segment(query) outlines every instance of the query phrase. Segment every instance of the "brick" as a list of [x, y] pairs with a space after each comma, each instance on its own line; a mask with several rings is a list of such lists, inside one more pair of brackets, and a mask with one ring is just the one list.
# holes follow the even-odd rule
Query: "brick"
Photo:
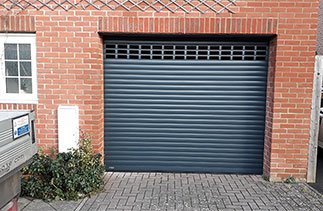
[[[108, 210], [152, 210], [156, 209], [165, 210], [172, 209], [195, 210], [212, 209], [213, 210], [229, 208], [238, 210], [273, 209], [285, 210], [283, 207], [289, 206], [288, 210], [293, 210], [299, 208], [306, 210], [311, 209], [315, 209], [320, 210], [322, 206], [320, 202], [321, 197], [302, 184], [296, 184], [287, 188], [285, 184], [277, 183], [270, 183], [265, 181], [259, 176], [252, 176], [245, 175], [232, 177], [225, 175], [210, 174], [206, 176], [193, 174], [174, 174], [165, 173], [159, 174], [135, 173], [116, 173], [110, 172], [105, 174], [105, 189], [104, 193], [86, 200], [81, 210], [91, 210], [99, 207], [109, 205]], [[274, 175], [278, 177], [287, 177], [290, 173], [294, 173], [296, 178], [301, 178], [303, 175], [302, 170], [293, 170], [291, 166], [279, 164], [288, 173], [275, 173]], [[133, 195], [128, 191], [137, 190]], [[295, 199], [286, 201], [286, 197]], [[173, 187], [171, 188], [161, 188], [159, 187]], [[302, 190], [306, 189], [306, 195]], [[276, 207], [271, 207], [272, 203]], [[214, 191], [210, 192], [211, 188]], [[304, 194], [297, 194], [300, 192]], [[189, 192], [185, 192], [189, 189]]]
[[[104, 6], [99, 12], [93, 7], [89, 7], [85, 10], [75, 9], [69, 11], [57, 10], [53, 11], [41, 9], [37, 11], [29, 7], [24, 13], [17, 7], [9, 18], [2, 16], [8, 12], [0, 7], [0, 30], [12, 32], [32, 32], [37, 31], [37, 57], [39, 96], [39, 105], [33, 105], [41, 114], [46, 109], [55, 114], [58, 104], [67, 102], [80, 105], [80, 112], [91, 108], [101, 115], [90, 114], [81, 117], [90, 121], [90, 125], [86, 125], [84, 119], [80, 119], [81, 128], [98, 128], [98, 132], [93, 132], [102, 146], [103, 137], [103, 106], [99, 103], [103, 102], [103, 86], [96, 86], [103, 83], [102, 70], [103, 47], [102, 40], [97, 32], [185, 33], [250, 34], [268, 34], [272, 36], [270, 53], [266, 119], [265, 166], [270, 166], [270, 161], [273, 151], [271, 143], [286, 142], [292, 139], [296, 142], [304, 142], [307, 149], [307, 144], [310, 120], [310, 110], [312, 81], [314, 64], [318, 1], [307, 1], [299, 0], [286, 2], [273, 0], [265, 1], [241, 0], [236, 7], [232, 7], [237, 13], [231, 14], [226, 10], [215, 16], [210, 9], [203, 16], [196, 11], [186, 15], [181, 9], [173, 13], [164, 10], [159, 13], [151, 9], [144, 12], [134, 8], [130, 11], [125, 11], [121, 6], [114, 11]], [[282, 175], [287, 175], [282, 164], [274, 167], [265, 169], [265, 173], [275, 178]], [[47, 131], [45, 136], [38, 136], [40, 142], [56, 145], [55, 132]], [[93, 95], [90, 101], [78, 97], [86, 93]], [[56, 127], [56, 117], [52, 116], [49, 120], [53, 122], [50, 127]], [[296, 163], [292, 163], [294, 169], [299, 170], [299, 177], [303, 167], [298, 167]], [[290, 151], [296, 156], [302, 157], [304, 152]], [[13, 105], [0, 105], [0, 108], [13, 108]], [[290, 150], [288, 146], [282, 146], [281, 151]], [[72, 95], [76, 95], [74, 99], [69, 99]], [[59, 90], [67, 89], [67, 93]], [[45, 126], [39, 122], [39, 127]], [[270, 170], [276, 171], [271, 175]], [[295, 134], [297, 128], [300, 132]], [[99, 126], [95, 124], [99, 122]]]

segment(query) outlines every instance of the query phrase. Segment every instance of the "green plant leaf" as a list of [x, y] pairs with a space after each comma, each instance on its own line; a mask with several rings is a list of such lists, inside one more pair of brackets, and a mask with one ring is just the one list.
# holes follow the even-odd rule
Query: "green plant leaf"
[[28, 179], [25, 177], [21, 177], [22, 185], [22, 195], [42, 199], [46, 201], [55, 200], [76, 200], [100, 191], [103, 186], [103, 175], [105, 168], [101, 161], [101, 154], [92, 154], [92, 148], [91, 139], [83, 133], [80, 138], [80, 145], [79, 149], [74, 149], [70, 152], [64, 153], [54, 153], [47, 155], [41, 152], [35, 155], [31, 164], [24, 169], [23, 173], [31, 175]]

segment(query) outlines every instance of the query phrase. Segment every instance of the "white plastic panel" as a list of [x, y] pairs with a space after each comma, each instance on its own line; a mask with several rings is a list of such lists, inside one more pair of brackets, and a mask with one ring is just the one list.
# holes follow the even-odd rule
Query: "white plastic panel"
[[66, 152], [70, 150], [72, 148], [78, 148], [79, 136], [79, 113], [78, 106], [59, 106], [58, 109], [58, 138], [59, 152]]

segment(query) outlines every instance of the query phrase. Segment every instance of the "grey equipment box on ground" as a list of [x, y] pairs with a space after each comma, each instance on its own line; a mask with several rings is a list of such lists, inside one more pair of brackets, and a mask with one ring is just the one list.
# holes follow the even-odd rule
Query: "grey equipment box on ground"
[[20, 193], [20, 170], [31, 162], [33, 155], [35, 155], [37, 151], [35, 131], [35, 112], [33, 111], [2, 110], [0, 113], [0, 188], [1, 192], [0, 203], [0, 209], [4, 206]]

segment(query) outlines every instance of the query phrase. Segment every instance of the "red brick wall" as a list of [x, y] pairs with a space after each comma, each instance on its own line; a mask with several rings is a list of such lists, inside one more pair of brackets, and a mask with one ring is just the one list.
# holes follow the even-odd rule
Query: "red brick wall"
[[203, 14], [195, 10], [188, 14], [180, 10], [172, 13], [164, 9], [159, 13], [151, 9], [144, 12], [134, 8], [129, 12], [120, 7], [116, 11], [112, 11], [106, 7], [98, 10], [91, 6], [82, 11], [80, 6], [64, 12], [60, 7], [53, 11], [44, 8], [37, 11], [30, 6], [25, 12], [16, 7], [9, 11], [0, 7], [0, 15], [10, 17], [4, 22], [0, 18], [0, 31], [26, 31], [27, 22], [17, 25], [17, 21], [29, 20], [29, 31], [36, 31], [37, 39], [37, 60], [39, 103], [35, 106], [37, 110], [37, 127], [38, 141], [42, 147], [57, 147], [57, 105], [75, 104], [80, 106], [80, 124], [81, 128], [92, 134], [97, 151], [103, 153], [103, 89], [102, 40], [97, 32], [187, 33], [234, 34], [269, 34], [273, 35], [271, 42], [267, 96], [266, 125], [264, 163], [264, 174], [270, 176], [271, 181], [280, 181], [282, 177], [286, 177], [292, 175], [301, 180], [306, 179], [311, 106], [316, 34], [318, 11], [318, 0], [268, 0], [264, 1], [254, 0], [237, 0], [237, 6], [230, 7], [235, 13], [231, 13], [226, 10], [217, 15], [210, 11]]

